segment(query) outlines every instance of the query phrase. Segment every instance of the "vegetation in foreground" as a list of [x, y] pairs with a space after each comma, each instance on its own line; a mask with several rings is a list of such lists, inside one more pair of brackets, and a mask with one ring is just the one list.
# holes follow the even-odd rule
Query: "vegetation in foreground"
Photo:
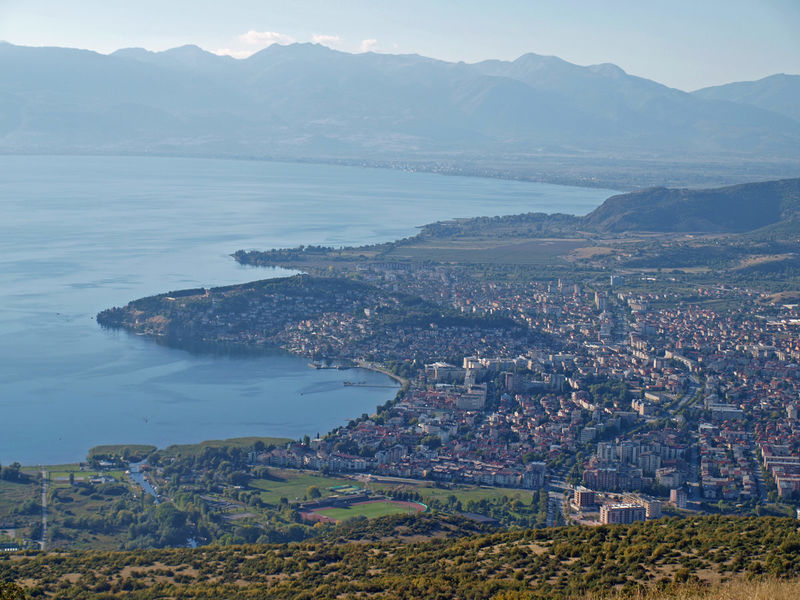
[[[0, 556], [0, 580], [21, 582], [31, 598], [232, 598], [310, 598], [567, 598], [602, 597], [614, 593], [629, 594], [662, 589], [665, 597], [681, 598], [674, 584], [713, 585], [733, 579], [796, 578], [800, 572], [800, 538], [796, 520], [775, 518], [711, 517], [673, 518], [621, 526], [568, 527], [474, 535], [451, 539], [439, 538], [416, 542], [412, 531], [422, 532], [436, 519], [424, 516], [395, 516], [371, 522], [354, 521], [328, 532], [323, 540], [283, 545], [209, 546], [193, 549], [140, 550], [136, 552], [30, 552]], [[384, 528], [386, 534], [406, 533], [405, 541], [385, 537], [376, 541], [361, 541]]]
[[636, 593], [616, 596], [613, 600], [785, 600], [793, 600], [800, 597], [800, 580], [781, 580], [773, 578], [749, 580], [742, 578], [711, 586], [705, 586], [694, 584], [682, 584], [673, 586], [665, 590], [637, 591]]

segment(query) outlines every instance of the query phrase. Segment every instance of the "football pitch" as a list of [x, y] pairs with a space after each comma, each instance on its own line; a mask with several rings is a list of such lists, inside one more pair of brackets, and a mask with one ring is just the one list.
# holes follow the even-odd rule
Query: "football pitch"
[[420, 504], [411, 502], [403, 502], [387, 500], [376, 500], [356, 503], [345, 508], [324, 508], [313, 512], [332, 520], [341, 521], [360, 516], [371, 518], [400, 514], [413, 514], [425, 510], [424, 506]]

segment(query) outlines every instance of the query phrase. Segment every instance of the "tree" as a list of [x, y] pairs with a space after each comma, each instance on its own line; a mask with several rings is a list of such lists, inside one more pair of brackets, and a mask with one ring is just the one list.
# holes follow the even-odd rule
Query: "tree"
[[22, 587], [13, 582], [0, 582], [0, 600], [25, 600], [26, 595]]
[[160, 504], [156, 510], [156, 518], [161, 526], [165, 528], [174, 528], [176, 529], [184, 527], [186, 523], [186, 514], [180, 511], [171, 503], [163, 503], [165, 504]]
[[19, 481], [25, 478], [20, 472], [21, 466], [20, 462], [15, 462], [10, 465], [3, 468], [0, 474], [0, 478], [7, 481]]
[[320, 498], [322, 495], [320, 489], [316, 486], [312, 485], [307, 488], [306, 493], [306, 497], [310, 499]]
[[442, 443], [441, 439], [438, 436], [431, 434], [424, 436], [421, 440], [421, 444], [426, 446], [430, 450], [434, 450], [440, 447]]
[[251, 478], [250, 474], [244, 471], [233, 471], [229, 477], [229, 481], [235, 486], [246, 486]]

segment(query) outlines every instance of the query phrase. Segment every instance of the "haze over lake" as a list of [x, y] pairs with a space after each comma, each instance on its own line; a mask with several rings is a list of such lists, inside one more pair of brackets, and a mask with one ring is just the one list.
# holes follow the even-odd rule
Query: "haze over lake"
[[306, 360], [283, 355], [236, 357], [191, 354], [119, 332], [104, 332], [93, 319], [98, 311], [143, 296], [188, 287], [225, 285], [280, 275], [286, 271], [240, 267], [229, 256], [234, 250], [296, 246], [300, 244], [351, 245], [390, 240], [415, 234], [415, 227], [440, 219], [537, 211], [586, 214], [614, 192], [605, 190], [328, 165], [176, 158], [47, 156], [0, 156], [0, 421], [0, 462], [32, 464], [82, 460], [91, 446], [103, 443], [149, 443], [160, 445], [251, 435], [301, 436], [322, 433], [394, 397], [392, 387], [356, 388], [341, 385], [349, 378], [387, 386], [391, 380], [376, 373], [309, 369]]

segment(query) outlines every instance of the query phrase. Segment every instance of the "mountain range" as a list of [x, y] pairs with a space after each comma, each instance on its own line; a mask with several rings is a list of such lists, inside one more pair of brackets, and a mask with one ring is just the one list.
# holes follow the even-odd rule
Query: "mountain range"
[[627, 73], [612, 64], [579, 66], [554, 57], [526, 54], [511, 62], [492, 60], [471, 64], [446, 62], [415, 55], [351, 54], [312, 44], [273, 45], [243, 60], [213, 54], [191, 45], [160, 52], [131, 48], [105, 55], [85, 50], [24, 47], [0, 42], [0, 152], [75, 152], [158, 153], [224, 156], [373, 159], [522, 157], [540, 155], [670, 159], [800, 161], [800, 75], [778, 75], [754, 82], [732, 84], [687, 93]]

